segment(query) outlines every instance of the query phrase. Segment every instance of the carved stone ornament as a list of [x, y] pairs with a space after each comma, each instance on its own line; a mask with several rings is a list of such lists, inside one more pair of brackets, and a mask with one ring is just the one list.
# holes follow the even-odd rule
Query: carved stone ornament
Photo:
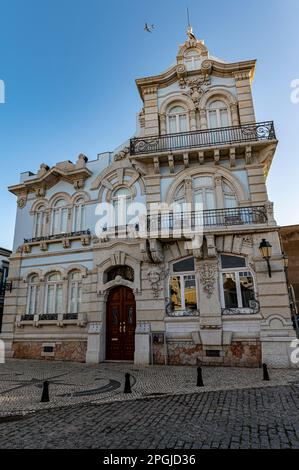
[[207, 294], [208, 298], [211, 298], [215, 288], [216, 278], [217, 272], [218, 270], [216, 265], [208, 264], [209, 263], [204, 263], [200, 271], [200, 279], [203, 286], [203, 288]]
[[198, 77], [185, 79], [185, 78], [180, 79], [179, 84], [181, 88], [186, 88], [187, 85], [189, 87], [189, 91], [187, 93], [191, 98], [197, 110], [200, 106], [200, 100], [203, 94], [204, 94], [205, 88], [206, 86], [210, 85], [211, 81], [210, 77], [205, 73], [201, 73]]
[[153, 266], [148, 270], [147, 275], [149, 282], [150, 283], [154, 298], [159, 298], [161, 289], [161, 281], [167, 277], [169, 273], [169, 271], [167, 271], [163, 270], [156, 266]]
[[127, 146], [122, 149], [122, 150], [115, 154], [114, 160], [117, 161], [121, 160], [125, 158], [126, 158], [130, 151], [130, 148]]
[[18, 207], [21, 209], [23, 209], [26, 205], [26, 197], [24, 196], [22, 197], [20, 197], [17, 202]]

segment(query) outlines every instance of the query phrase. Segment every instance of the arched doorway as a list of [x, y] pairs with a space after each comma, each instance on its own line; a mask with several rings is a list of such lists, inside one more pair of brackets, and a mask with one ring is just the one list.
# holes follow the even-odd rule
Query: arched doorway
[[120, 286], [111, 290], [107, 299], [106, 314], [106, 360], [134, 360], [135, 340], [136, 318], [136, 306], [134, 294], [130, 288], [124, 286]]

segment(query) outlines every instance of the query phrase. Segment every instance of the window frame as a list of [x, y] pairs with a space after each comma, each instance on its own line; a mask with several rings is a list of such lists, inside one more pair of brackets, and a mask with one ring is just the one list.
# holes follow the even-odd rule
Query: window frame
[[[47, 220], [47, 210], [45, 205], [41, 205], [35, 210], [34, 215], [34, 225], [33, 234], [34, 238], [37, 238], [46, 236], [46, 232], [47, 232], [46, 228]], [[38, 224], [38, 218], [41, 217], [41, 219], [42, 223]], [[37, 229], [40, 227], [40, 230]]]
[[[73, 232], [80, 232], [85, 230], [86, 224], [86, 202], [83, 196], [80, 196], [75, 200], [73, 208], [72, 227]], [[80, 222], [79, 226], [77, 226], [77, 213], [79, 214], [79, 218]], [[83, 201], [79, 203], [78, 201]]]
[[[32, 274], [29, 278], [28, 286], [27, 291], [26, 314], [24, 315], [28, 316], [32, 316], [37, 315], [40, 313], [41, 300], [41, 288], [40, 281], [37, 274]], [[31, 302], [33, 296], [33, 312], [31, 312]], [[36, 281], [32, 281], [33, 277], [38, 279]]]
[[[59, 272], [53, 272], [48, 274], [45, 284], [45, 293], [44, 306], [43, 315], [56, 315], [63, 314], [64, 306], [64, 284], [61, 273]], [[48, 308], [49, 288], [54, 285], [54, 312], [48, 312]], [[57, 288], [61, 286], [62, 296], [62, 310], [61, 312], [57, 311], [58, 301], [57, 292]], [[59, 274], [60, 278], [59, 280], [52, 281], [48, 279], [54, 274]]]
[[[195, 269], [190, 271], [184, 271], [174, 272], [174, 265], [178, 263], [192, 258], [192, 257], [188, 256], [190, 257], [175, 261], [172, 263], [169, 275], [167, 278], [168, 283], [167, 288], [168, 297], [171, 302], [171, 295], [170, 284], [171, 278], [176, 277], [180, 277], [181, 301], [181, 309], [177, 310], [173, 309], [174, 315], [172, 316], [183, 316], [179, 313], [195, 312], [199, 312], [200, 308], [199, 299], [200, 301], [199, 294], [199, 289], [197, 277]], [[188, 310], [186, 309], [185, 294], [185, 277], [194, 275], [195, 286], [196, 300], [197, 308], [192, 310], [192, 309]], [[194, 260], [194, 269], [195, 267], [195, 258]]]
[[[52, 209], [51, 226], [51, 233], [52, 235], [56, 235], [68, 233], [69, 210], [69, 206], [68, 201], [63, 197], [61, 197], [57, 199], [53, 205]], [[57, 216], [59, 219], [59, 226], [57, 231], [55, 231], [55, 220]], [[65, 227], [64, 228], [63, 226], [63, 215], [64, 211], [66, 212], [66, 216]], [[56, 206], [59, 201], [63, 201], [65, 205], [57, 206], [59, 207]], [[61, 229], [65, 228], [65, 231]]]
[[[232, 125], [232, 120], [229, 106], [228, 105], [223, 99], [215, 99], [211, 101], [210, 101], [207, 108], [208, 126], [209, 129], [219, 129], [227, 127]], [[224, 111], [224, 109], [227, 113], [228, 121], [228, 125], [222, 125], [221, 118], [221, 111]], [[210, 113], [216, 112], [216, 123], [217, 123], [216, 127], [211, 125], [211, 122]], [[218, 102], [218, 101], [222, 103], [223, 106], [218, 108], [211, 108], [211, 105], [216, 102]]]
[[[175, 105], [171, 106], [167, 112], [167, 133], [170, 134], [175, 134], [179, 133], [188, 132], [190, 131], [190, 127], [188, 110], [183, 106], [180, 104]], [[186, 120], [186, 130], [181, 130], [180, 121], [180, 116], [184, 116]], [[170, 120], [171, 118], [175, 118], [176, 125], [175, 123], [176, 130], [175, 132], [171, 131], [171, 127]], [[177, 107], [182, 108], [183, 111], [174, 113], [175, 112], [171, 112], [171, 110], [177, 108]]]
[[[248, 265], [248, 260], [246, 257], [234, 255], [226, 253], [222, 253], [222, 255], [233, 256], [240, 259], [245, 260], [245, 267], [227, 268], [222, 268], [222, 262], [220, 254], [219, 261], [220, 268], [219, 271], [220, 295], [221, 307], [222, 311], [228, 310], [236, 310], [240, 311], [240, 314], [245, 314], [247, 313], [252, 315], [252, 308], [248, 307], [243, 307], [243, 302], [241, 288], [240, 277], [240, 273], [250, 273], [253, 281], [253, 287], [252, 291], [254, 300], [257, 298], [257, 286], [255, 276], [253, 271]], [[235, 276], [236, 291], [237, 295], [238, 305], [237, 307], [226, 307], [225, 302], [225, 298], [223, 282], [223, 274], [234, 274]]]
[[[80, 312], [80, 305], [82, 301], [82, 274], [80, 271], [74, 270], [69, 273], [68, 280], [68, 300], [67, 313], [70, 314], [77, 314], [77, 316]], [[72, 306], [73, 303], [72, 298], [72, 289], [75, 285], [76, 297], [75, 296], [76, 301], [76, 311], [73, 311]], [[72, 279], [73, 274], [79, 274], [79, 278], [77, 279]]]

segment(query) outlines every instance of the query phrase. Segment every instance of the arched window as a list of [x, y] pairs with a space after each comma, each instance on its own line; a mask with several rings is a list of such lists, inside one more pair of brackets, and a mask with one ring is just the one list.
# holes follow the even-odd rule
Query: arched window
[[201, 58], [198, 52], [198, 51], [193, 49], [193, 50], [188, 51], [186, 52], [184, 61], [186, 66], [186, 69], [189, 71], [200, 69], [201, 65]]
[[167, 114], [167, 129], [168, 133], [174, 133], [185, 132], [189, 130], [188, 121], [188, 114], [186, 110], [181, 106], [175, 106], [171, 108]]
[[184, 183], [180, 185], [175, 194], [174, 202], [177, 207], [181, 209], [182, 212], [184, 209], [184, 204], [186, 204], [185, 186]]
[[69, 274], [68, 294], [68, 313], [71, 314], [78, 314], [79, 312], [81, 300], [82, 288], [82, 277], [80, 272], [78, 271], [74, 271]]
[[29, 279], [28, 291], [27, 296], [27, 301], [26, 316], [33, 316], [39, 313], [40, 303], [40, 288], [38, 275], [34, 274]]
[[231, 124], [230, 116], [227, 105], [222, 101], [218, 100], [211, 102], [208, 107], [208, 118], [209, 128], [218, 128], [230, 126]]
[[51, 229], [52, 234], [56, 234], [67, 233], [68, 219], [68, 213], [67, 202], [63, 199], [61, 198], [55, 202], [52, 215], [52, 231]]
[[259, 308], [259, 304], [255, 298], [255, 292], [253, 275], [247, 265], [246, 259], [242, 257], [230, 255], [221, 255], [221, 300], [223, 312], [224, 314], [235, 313], [235, 314], [258, 313]]
[[194, 203], [196, 210], [211, 210], [216, 209], [216, 202], [215, 189], [214, 178], [211, 176], [201, 176], [193, 179], [193, 183]]
[[173, 264], [170, 277], [169, 278], [169, 301], [167, 307], [167, 314], [174, 316], [185, 316], [191, 315], [198, 311], [198, 299], [195, 274], [195, 263], [194, 258], [189, 258]]
[[76, 200], [73, 211], [73, 231], [75, 232], [79, 232], [85, 230], [86, 222], [86, 210], [85, 201], [83, 197], [81, 197]]
[[45, 299], [45, 315], [56, 315], [63, 312], [63, 283], [61, 277], [61, 273], [55, 272], [48, 275], [46, 282]]
[[37, 209], [35, 213], [34, 220], [34, 237], [42, 237], [46, 235], [46, 229], [45, 231], [46, 225], [46, 210], [45, 206], [41, 205]]
[[223, 181], [222, 186], [224, 202], [224, 208], [236, 208], [238, 205], [236, 196], [234, 191], [227, 183]]
[[128, 187], [122, 187], [114, 191], [111, 198], [114, 210], [114, 226], [124, 226], [128, 224], [128, 207], [132, 200], [132, 194]]

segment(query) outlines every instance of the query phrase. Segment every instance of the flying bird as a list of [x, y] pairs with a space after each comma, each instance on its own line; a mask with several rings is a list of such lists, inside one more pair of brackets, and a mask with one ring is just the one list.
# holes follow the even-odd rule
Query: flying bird
[[147, 32], [152, 33], [155, 27], [152, 23], [152, 25], [150, 25], [147, 23], [145, 23], [144, 27], [144, 31]]

